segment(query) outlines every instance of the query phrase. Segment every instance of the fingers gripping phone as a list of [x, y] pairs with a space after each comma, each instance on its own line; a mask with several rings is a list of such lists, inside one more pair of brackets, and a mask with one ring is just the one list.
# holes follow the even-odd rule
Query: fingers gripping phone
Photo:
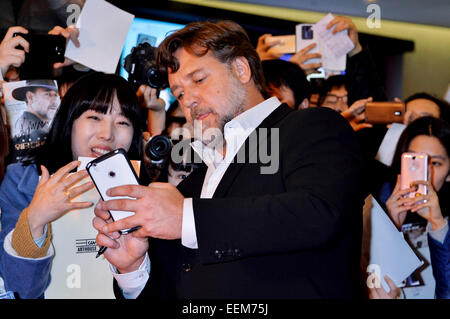
[[[53, 64], [57, 62], [64, 62], [65, 58], [64, 56], [66, 47], [66, 39], [60, 35], [54, 35], [35, 33], [26, 34], [16, 33], [12, 36], [22, 36], [29, 44], [29, 52], [25, 54], [25, 61], [21, 66], [19, 70], [21, 80], [41, 78], [51, 78], [52, 76], [51, 72]], [[20, 45], [18, 49], [23, 49]]]
[[[407, 152], [402, 154], [401, 161], [401, 189], [406, 189], [412, 187], [412, 183], [419, 180], [426, 181], [428, 180], [428, 155], [424, 153], [419, 153]], [[408, 193], [408, 197], [413, 198], [418, 196], [427, 194], [427, 189], [425, 185], [418, 185], [417, 191]]]
[[[296, 27], [296, 48], [297, 52], [311, 44], [316, 42], [316, 46], [307, 52], [309, 54], [316, 53], [320, 53], [319, 47], [319, 43], [318, 39], [314, 35], [314, 31], [312, 30], [313, 24], [298, 24]], [[318, 63], [322, 62], [320, 58], [315, 58], [308, 60], [308, 63]]]
[[[106, 193], [107, 190], [111, 188], [123, 185], [139, 185], [138, 179], [130, 161], [127, 157], [125, 150], [121, 149], [117, 149], [97, 158], [86, 165], [86, 169], [101, 197], [105, 201], [116, 199], [132, 199], [131, 197], [123, 196], [110, 197]], [[110, 212], [111, 218], [115, 221], [134, 215], [134, 212], [124, 211], [119, 211], [111, 210]], [[134, 227], [134, 228], [121, 230], [120, 234], [126, 234], [138, 229], [138, 227]]]

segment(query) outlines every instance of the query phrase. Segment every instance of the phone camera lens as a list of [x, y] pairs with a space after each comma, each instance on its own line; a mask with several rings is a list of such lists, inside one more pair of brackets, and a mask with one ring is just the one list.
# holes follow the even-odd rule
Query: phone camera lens
[[115, 178], [116, 173], [112, 171], [110, 171], [109, 174], [109, 176], [113, 178], [114, 176]]

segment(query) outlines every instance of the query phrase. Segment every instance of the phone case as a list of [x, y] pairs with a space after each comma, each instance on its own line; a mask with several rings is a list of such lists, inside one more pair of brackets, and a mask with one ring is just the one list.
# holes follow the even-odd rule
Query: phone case
[[[315, 53], [320, 53], [319, 45], [319, 41], [315, 38], [314, 33], [312, 29], [313, 24], [297, 24], [296, 27], [296, 50], [297, 52], [301, 50], [311, 44], [316, 42], [316, 46], [306, 53], [310, 54]], [[320, 58], [315, 58], [307, 61], [309, 63], [320, 63]]]
[[366, 122], [374, 124], [402, 123], [403, 121], [405, 110], [405, 104], [401, 102], [367, 102], [365, 108]]
[[[117, 149], [97, 158], [86, 165], [86, 169], [95, 185], [101, 197], [105, 201], [113, 199], [131, 198], [132, 197], [121, 196], [111, 197], [106, 194], [107, 190], [114, 187], [124, 185], [139, 185], [138, 179], [134, 170], [126, 154], [125, 150], [121, 149]], [[134, 212], [124, 211], [119, 211], [111, 210], [110, 213], [113, 220], [115, 221], [134, 215]], [[124, 234], [132, 231], [135, 229], [125, 229], [120, 232]]]
[[296, 51], [296, 44], [295, 35], [283, 35], [279, 36], [274, 36], [268, 37], [265, 39], [265, 43], [269, 45], [276, 41], [280, 41], [280, 43], [270, 48], [269, 51], [270, 52], [274, 54], [288, 54], [295, 53]]
[[[408, 152], [402, 154], [401, 161], [401, 189], [406, 189], [411, 187], [411, 183], [418, 180], [427, 181], [428, 179], [428, 155], [423, 153], [414, 153]], [[417, 193], [423, 194], [423, 195], [427, 194], [427, 190], [425, 185], [418, 185], [418, 191], [409, 193], [408, 196], [411, 198], [415, 197]]]

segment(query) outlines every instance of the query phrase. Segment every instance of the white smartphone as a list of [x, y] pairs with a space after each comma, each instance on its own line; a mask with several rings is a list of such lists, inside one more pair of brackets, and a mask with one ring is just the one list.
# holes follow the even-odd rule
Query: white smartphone
[[[312, 43], [316, 43], [316, 46], [314, 48], [307, 52], [308, 54], [313, 53], [320, 53], [319, 42], [318, 38], [314, 36], [314, 31], [312, 30], [313, 24], [297, 24], [296, 27], [296, 50], [297, 52], [303, 49]], [[321, 58], [316, 58], [305, 61], [308, 63], [320, 63]]]
[[[130, 161], [127, 157], [125, 150], [121, 149], [117, 149], [93, 160], [86, 165], [86, 169], [101, 197], [105, 201], [115, 199], [134, 199], [126, 196], [121, 196], [111, 197], [106, 194], [106, 191], [111, 188], [124, 185], [139, 185], [138, 179]], [[109, 212], [113, 220], [115, 221], [134, 215], [134, 212], [124, 211], [119, 211], [111, 210]], [[129, 233], [139, 228], [134, 226], [134, 228], [121, 230], [120, 233], [123, 234]]]

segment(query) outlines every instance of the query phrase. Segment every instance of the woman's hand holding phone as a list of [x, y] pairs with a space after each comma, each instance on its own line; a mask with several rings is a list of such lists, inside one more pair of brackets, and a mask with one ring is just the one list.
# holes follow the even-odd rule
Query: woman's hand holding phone
[[422, 185], [426, 186], [428, 191], [426, 195], [421, 195], [416, 197], [411, 200], [411, 204], [414, 208], [411, 208], [411, 212], [418, 214], [429, 222], [434, 230], [438, 230], [445, 226], [446, 222], [442, 214], [441, 209], [439, 203], [439, 198], [430, 181], [415, 181], [414, 184], [417, 185]]
[[400, 229], [406, 217], [408, 211], [414, 207], [411, 202], [415, 200], [408, 197], [404, 196], [412, 192], [416, 191], [416, 187], [412, 187], [405, 189], [401, 189], [401, 177], [400, 173], [397, 177], [397, 182], [393, 191], [391, 195], [386, 202], [386, 206], [389, 214], [392, 220], [398, 229]]

